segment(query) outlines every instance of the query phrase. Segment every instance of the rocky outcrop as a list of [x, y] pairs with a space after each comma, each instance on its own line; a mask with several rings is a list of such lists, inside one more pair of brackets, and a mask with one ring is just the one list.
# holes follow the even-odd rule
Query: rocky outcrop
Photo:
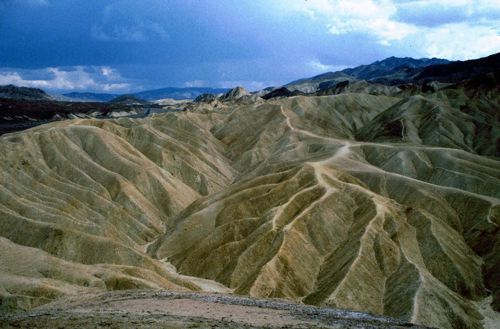
[[218, 100], [218, 99], [217, 95], [206, 93], [199, 96], [194, 99], [194, 102], [198, 103], [202, 102], [209, 103]]
[[306, 94], [298, 90], [291, 91], [285, 87], [280, 87], [282, 88], [275, 89], [272, 91], [262, 96], [262, 99], [269, 100], [267, 99], [278, 98], [289, 97], [305, 95]]
[[220, 100], [225, 101], [232, 101], [237, 100], [242, 97], [245, 96], [250, 95], [250, 93], [244, 88], [240, 86], [239, 86], [232, 89], [222, 96], [221, 95]]

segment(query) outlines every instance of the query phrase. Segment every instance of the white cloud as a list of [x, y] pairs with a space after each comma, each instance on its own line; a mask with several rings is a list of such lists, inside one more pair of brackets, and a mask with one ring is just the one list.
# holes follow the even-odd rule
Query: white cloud
[[23, 70], [18, 71], [14, 70], [0, 70], [0, 85], [10, 84], [53, 90], [87, 90], [111, 92], [115, 92], [128, 91], [132, 85], [123, 81], [123, 79], [116, 70], [106, 66], [100, 67], [91, 67], [75, 66], [77, 67], [63, 68], [52, 67], [30, 72], [30, 76], [36, 75], [45, 76], [45, 79], [37, 78], [39, 79], [27, 78], [23, 76]]
[[45, 81], [41, 80], [31, 80], [29, 84], [16, 72], [0, 72], [0, 85], [6, 85], [11, 84], [19, 86], [28, 86], [33, 87], [40, 88], [44, 85]]
[[391, 0], [369, 0], [347, 1], [319, 0], [307, 0], [300, 8], [314, 18], [321, 18], [326, 19], [329, 32], [338, 35], [350, 33], [366, 33], [375, 36], [380, 43], [387, 45], [396, 40], [400, 40], [416, 32], [416, 28], [412, 25], [397, 21], [393, 18], [397, 12], [397, 8]]
[[428, 29], [424, 37], [424, 45], [426, 53], [430, 56], [435, 57], [451, 59], [468, 59], [486, 56], [500, 51], [500, 35], [499, 31], [487, 26], [471, 26], [465, 23], [460, 23], [456, 24], [448, 24], [432, 29]]
[[316, 72], [321, 73], [328, 72], [332, 72], [339, 71], [346, 68], [348, 66], [338, 65], [334, 65], [324, 64], [319, 61], [320, 60], [314, 59], [309, 62], [306, 64]]
[[98, 68], [98, 69], [101, 75], [107, 79], [108, 80], [118, 80], [122, 79], [122, 78], [118, 71], [108, 66], [102, 66]]
[[[500, 51], [500, 0], [432, 0], [397, 1], [391, 0], [359, 0], [355, 1], [341, 0], [283, 0], [282, 6], [288, 6], [289, 10], [295, 10], [306, 14], [312, 19], [322, 21], [330, 34], [339, 35], [358, 33], [371, 36], [379, 43], [386, 46], [390, 46], [395, 42], [411, 47], [425, 56], [443, 57], [450, 59], [465, 59], [476, 58]], [[431, 13], [438, 8], [460, 13], [457, 17], [463, 20], [454, 23], [438, 22], [433, 27], [421, 26], [408, 22], [400, 21], [398, 17], [404, 17], [404, 13], [418, 13], [425, 20], [426, 14]], [[322, 64], [311, 62], [309, 66], [314, 66], [320, 69]]]
[[500, 10], [500, 2], [496, 0], [428, 0], [415, 0], [411, 1], [404, 1], [397, 5], [399, 9], [409, 10], [413, 10], [426, 9], [431, 10], [438, 7], [444, 7], [452, 9], [459, 9], [466, 15], [470, 16], [478, 13], [489, 12], [496, 10], [496, 11]]

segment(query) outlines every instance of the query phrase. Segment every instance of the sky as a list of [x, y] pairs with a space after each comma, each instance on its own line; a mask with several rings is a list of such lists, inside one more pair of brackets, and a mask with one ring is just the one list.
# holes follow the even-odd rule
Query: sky
[[125, 93], [171, 86], [178, 87], [231, 87], [241, 85], [252, 91], [327, 72], [369, 63], [392, 56], [421, 58], [432, 57], [461, 60], [483, 57], [500, 51], [500, 0], [401, 0], [152, 0], [0, 0], [0, 85], [11, 84], [41, 88], [52, 92], [85, 91], [115, 93]]

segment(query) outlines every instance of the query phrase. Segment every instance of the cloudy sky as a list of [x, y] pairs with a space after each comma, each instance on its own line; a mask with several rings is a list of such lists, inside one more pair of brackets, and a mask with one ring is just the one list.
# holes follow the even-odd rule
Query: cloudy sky
[[372, 62], [391, 56], [436, 57], [458, 60], [477, 58], [500, 52], [500, 0], [401, 0], [153, 0], [0, 0], [0, 84], [12, 84], [39, 87], [53, 92], [72, 91], [94, 91], [120, 93], [170, 86], [198, 86], [229, 87], [241, 85], [254, 90], [325, 72]]

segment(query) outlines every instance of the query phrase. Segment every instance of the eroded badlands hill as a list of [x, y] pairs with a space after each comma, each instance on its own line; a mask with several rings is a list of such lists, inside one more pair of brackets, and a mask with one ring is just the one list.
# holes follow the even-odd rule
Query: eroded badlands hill
[[236, 101], [193, 103], [183, 112], [155, 115], [144, 119], [86, 120], [63, 121], [0, 137], [0, 284], [1, 308], [6, 309], [32, 308], [62, 296], [85, 292], [137, 288], [155, 288], [228, 292], [253, 296], [287, 298], [308, 303], [382, 314], [427, 326], [480, 328], [497, 320], [500, 307], [499, 266], [500, 182], [498, 93], [471, 94], [461, 87], [425, 95], [392, 97], [353, 93], [330, 96], [303, 96], [267, 100], [243, 97]]

